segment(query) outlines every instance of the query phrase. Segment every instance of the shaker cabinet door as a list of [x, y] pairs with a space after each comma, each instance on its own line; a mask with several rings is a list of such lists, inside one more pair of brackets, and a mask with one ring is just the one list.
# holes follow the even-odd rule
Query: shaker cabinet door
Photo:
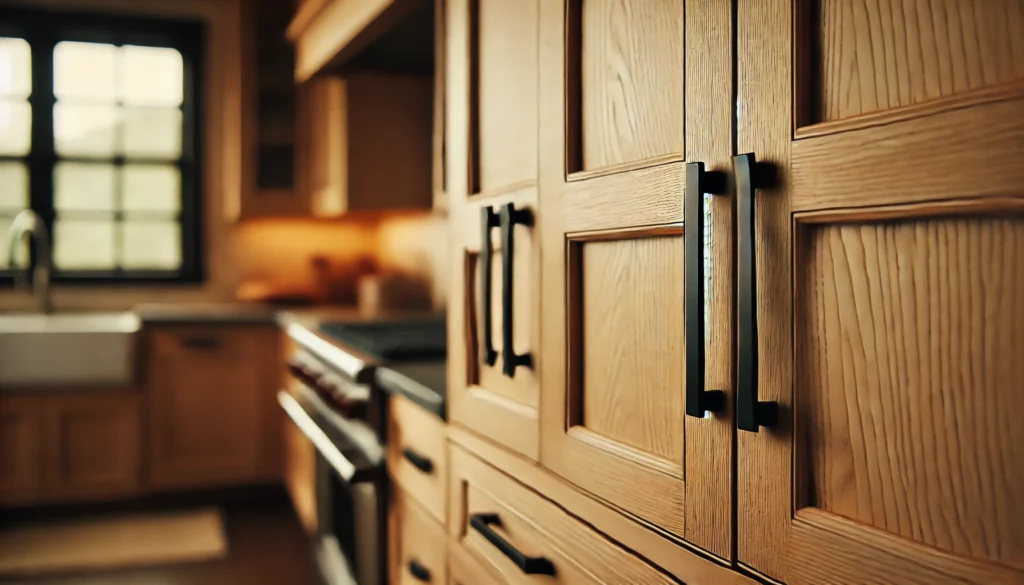
[[569, 0], [541, 2], [540, 108], [541, 244], [543, 248], [541, 342], [543, 349], [541, 463], [585, 491], [722, 559], [731, 557], [732, 411], [732, 212], [724, 181], [731, 155], [731, 8], [728, 2], [685, 3], [681, 0]]
[[535, 461], [539, 457], [538, 384], [537, 376], [538, 344], [539, 248], [535, 240], [537, 205], [537, 0], [449, 0], [446, 7], [447, 27], [446, 65], [447, 181], [452, 248], [453, 284], [450, 294], [449, 330], [449, 418]]
[[792, 0], [738, 0], [738, 150], [737, 161], [738, 347], [738, 560], [742, 566], [791, 584], [1024, 583], [1024, 359], [1024, 43], [1024, 5], [1018, 0], [920, 0], [796, 2]]

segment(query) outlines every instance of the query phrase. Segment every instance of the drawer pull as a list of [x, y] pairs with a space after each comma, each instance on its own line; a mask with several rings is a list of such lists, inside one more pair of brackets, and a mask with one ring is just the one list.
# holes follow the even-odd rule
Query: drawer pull
[[497, 514], [487, 513], [473, 514], [470, 518], [470, 525], [499, 550], [504, 555], [508, 558], [525, 574], [555, 575], [555, 567], [549, 560], [543, 557], [530, 557], [525, 555], [491, 528], [491, 525], [501, 526], [501, 520]]
[[408, 564], [408, 568], [411, 575], [417, 580], [423, 582], [430, 582], [431, 578], [430, 571], [415, 559], [411, 559]]
[[405, 448], [402, 452], [403, 457], [423, 473], [431, 474], [434, 468], [433, 463], [429, 458], [422, 455], [409, 448]]
[[756, 271], [756, 219], [755, 215], [756, 189], [772, 186], [771, 168], [763, 163], [757, 163], [753, 153], [733, 156], [737, 196], [737, 238], [738, 244], [737, 269], [739, 294], [737, 303], [738, 323], [737, 419], [738, 429], [750, 432], [758, 432], [759, 427], [772, 427], [778, 422], [778, 404], [773, 401], [759, 401], [758, 396], [758, 349]]
[[533, 213], [528, 209], [516, 209], [513, 203], [507, 203], [499, 209], [499, 221], [502, 240], [502, 350], [502, 371], [508, 378], [514, 378], [517, 367], [522, 366], [532, 369], [533, 363], [531, 353], [517, 354], [513, 346], [514, 330], [513, 278], [514, 254], [514, 225], [519, 224], [529, 226], [533, 226]]
[[222, 345], [219, 339], [212, 337], [186, 337], [179, 340], [182, 346], [189, 349], [206, 350], [218, 349]]
[[704, 194], [715, 195], [725, 192], [723, 174], [715, 171], [705, 171], [703, 162], [691, 162], [686, 165], [684, 207], [685, 333], [686, 349], [685, 412], [688, 416], [702, 418], [709, 412], [719, 412], [725, 409], [725, 391], [717, 389], [705, 390], [705, 255], [707, 242], [704, 235], [705, 209]]

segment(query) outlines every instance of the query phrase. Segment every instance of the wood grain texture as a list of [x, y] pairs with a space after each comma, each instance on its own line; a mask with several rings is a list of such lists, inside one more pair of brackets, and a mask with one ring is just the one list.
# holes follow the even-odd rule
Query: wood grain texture
[[43, 479], [43, 451], [45, 420], [42, 398], [35, 396], [8, 396], [0, 396], [0, 505], [7, 506], [21, 504], [29, 504], [38, 500], [42, 493]]
[[752, 585], [754, 581], [706, 558], [691, 552], [697, 547], [680, 540], [675, 540], [655, 528], [653, 523], [639, 521], [579, 490], [575, 486], [530, 460], [516, 455], [477, 435], [454, 426], [449, 433], [450, 441], [515, 478], [530, 489], [541, 494], [575, 517], [583, 519], [597, 530], [633, 551], [638, 555], [685, 583], [739, 584]]
[[[792, 146], [792, 209], [796, 211], [853, 206], [861, 207], [962, 198], [987, 198], [999, 196], [1019, 196], [1024, 169], [1019, 163], [1020, 146], [1024, 141], [1024, 118], [1020, 114], [1024, 100], [1016, 99], [971, 107], [864, 130], [795, 141]], [[935, 148], [939, 144], [948, 144], [950, 148]]]
[[587, 584], [619, 583], [668, 585], [673, 582], [668, 576], [647, 564], [606, 537], [463, 449], [453, 445], [451, 449], [452, 475], [450, 484], [449, 533], [472, 554], [512, 582], [542, 582], [545, 577], [522, 579], [522, 572], [475, 530], [469, 526], [469, 516], [476, 513], [498, 513], [502, 524], [497, 530], [524, 554], [543, 556], [553, 562], [559, 582]]
[[679, 130], [683, 125], [683, 2], [679, 0], [651, 0], [643, 2], [624, 0], [581, 0], [581, 14], [569, 15], [580, 20], [581, 45], [579, 49], [582, 161], [585, 171], [672, 154], [683, 155], [683, 135]]
[[449, 538], [448, 549], [448, 565], [449, 581], [447, 585], [507, 585], [507, 582], [498, 575], [489, 566], [482, 563], [470, 552], [453, 539]]
[[931, 100], [1024, 79], [1024, 3], [1019, 0], [821, 0], [815, 16], [817, 23], [818, 81], [812, 84], [820, 102], [820, 121], [838, 120], [868, 113], [924, 103]]
[[678, 237], [655, 237], [589, 242], [582, 245], [582, 284], [579, 298], [570, 299], [570, 303], [582, 309], [581, 354], [571, 358], [582, 360], [582, 386], [579, 399], [583, 426], [597, 433], [681, 465], [683, 457], [683, 399], [681, 394], [683, 363], [679, 358], [684, 353], [682, 294], [683, 274], [682, 239]]
[[[725, 410], [700, 419], [688, 416], [685, 427], [685, 445], [690, 456], [685, 458], [684, 473], [686, 480], [686, 539], [722, 559], [733, 559], [734, 465], [725, 462], [732, 460], [735, 426], [733, 418], [734, 390], [734, 301], [736, 293], [734, 275], [734, 198], [726, 196], [706, 196], [705, 217], [696, 219], [704, 222], [705, 364], [705, 389], [723, 391], [727, 397]], [[733, 70], [734, 27], [733, 2], [725, 0], [686, 3], [685, 143], [687, 160], [704, 162], [708, 170], [731, 171], [731, 157], [734, 153], [733, 132], [735, 109], [733, 76], [720, 73]], [[694, 218], [684, 217], [684, 227], [691, 225]]]
[[792, 431], [787, 414], [792, 409], [792, 259], [791, 254], [790, 163], [792, 83], [792, 58], [793, 3], [789, 0], [737, 0], [737, 34], [736, 88], [738, 115], [736, 131], [738, 153], [754, 152], [758, 160], [773, 164], [778, 170], [777, 187], [757, 192], [755, 219], [756, 288], [758, 331], [758, 399], [779, 403], [781, 423], [770, 429], [763, 428], [757, 433], [737, 431], [736, 520], [737, 560], [741, 565], [779, 580], [784, 580], [791, 509], [792, 461]]
[[803, 328], [798, 333], [800, 392], [798, 415], [807, 441], [810, 486], [806, 504], [942, 550], [1024, 569], [1024, 526], [1013, 517], [1024, 505], [1024, 431], [1016, 417], [1024, 408], [1024, 393], [1007, 386], [1006, 381], [1024, 378], [1024, 366], [1016, 349], [1024, 343], [1024, 299], [1017, 293], [1024, 285], [1024, 225], [1019, 219], [951, 218], [876, 224], [822, 225], [807, 230], [808, 262], [801, 278]]
[[478, 46], [471, 49], [478, 52], [476, 77], [477, 87], [478, 132], [477, 143], [478, 187], [483, 194], [523, 181], [537, 181], [537, 2], [516, 0], [470, 0], [476, 3]]
[[[445, 522], [445, 505], [447, 498], [447, 457], [446, 426], [442, 420], [402, 396], [393, 396], [389, 398], [388, 421], [387, 467], [394, 482], [414, 499], [439, 522]], [[405, 449], [428, 459], [432, 465], [432, 471], [425, 472], [414, 466], [402, 455]]]
[[394, 491], [388, 508], [389, 522], [389, 584], [394, 585], [419, 585], [424, 582], [411, 574], [410, 564], [414, 562], [428, 570], [428, 583], [446, 585], [448, 581], [448, 548], [449, 539], [442, 525], [428, 512], [406, 491], [400, 489]]
[[112, 393], [52, 396], [47, 401], [48, 420], [45, 491], [49, 500], [74, 501], [122, 497], [138, 492], [142, 484], [142, 435], [141, 424], [142, 397], [137, 391]]

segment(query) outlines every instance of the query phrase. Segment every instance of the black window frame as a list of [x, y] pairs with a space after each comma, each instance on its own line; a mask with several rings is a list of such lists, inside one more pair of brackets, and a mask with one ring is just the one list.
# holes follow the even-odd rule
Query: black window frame
[[[0, 155], [0, 161], [26, 161], [29, 172], [29, 207], [42, 218], [52, 238], [56, 212], [54, 203], [53, 172], [57, 160], [81, 160], [75, 157], [58, 157], [54, 148], [53, 111], [56, 100], [53, 89], [53, 49], [59, 43], [65, 41], [149, 46], [173, 48], [181, 53], [183, 62], [182, 153], [176, 164], [181, 173], [181, 202], [178, 222], [180, 227], [181, 265], [178, 270], [144, 270], [117, 268], [110, 270], [61, 270], [55, 265], [51, 279], [58, 283], [123, 285], [168, 284], [198, 284], [205, 280], [203, 229], [203, 96], [201, 91], [206, 43], [206, 27], [203, 21], [120, 14], [0, 7], [0, 37], [14, 37], [26, 40], [31, 48], [32, 88], [29, 100], [32, 115], [31, 146], [27, 157]], [[7, 250], [0, 250], [0, 285], [14, 283], [15, 271], [5, 268]], [[104, 158], [119, 166], [124, 164], [125, 156]], [[123, 212], [117, 209], [113, 218], [120, 219]]]

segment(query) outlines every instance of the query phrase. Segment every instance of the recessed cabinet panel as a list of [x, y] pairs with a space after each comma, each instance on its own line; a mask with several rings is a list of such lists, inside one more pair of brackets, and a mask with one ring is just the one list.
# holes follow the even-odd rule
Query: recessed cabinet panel
[[567, 40], [579, 46], [569, 46], [570, 72], [578, 76], [581, 123], [578, 136], [582, 149], [581, 168], [571, 170], [592, 170], [667, 157], [683, 159], [683, 135], [678, 130], [683, 122], [683, 0], [576, 0], [570, 3], [569, 25], [579, 29]]
[[1024, 379], [1024, 365], [1018, 350], [1024, 344], [1024, 222], [1019, 218], [973, 218], [906, 219], [887, 223], [813, 224], [798, 232], [798, 252], [807, 254], [797, 277], [803, 302], [797, 305], [797, 445], [805, 449], [802, 470], [806, 476], [798, 509], [819, 509], [931, 547], [1024, 570], [1024, 526], [1008, 513], [1024, 504], [1024, 479], [1016, 474], [1024, 468], [1024, 427], [1018, 423], [1024, 399], [1020, 386], [1006, 381]]

